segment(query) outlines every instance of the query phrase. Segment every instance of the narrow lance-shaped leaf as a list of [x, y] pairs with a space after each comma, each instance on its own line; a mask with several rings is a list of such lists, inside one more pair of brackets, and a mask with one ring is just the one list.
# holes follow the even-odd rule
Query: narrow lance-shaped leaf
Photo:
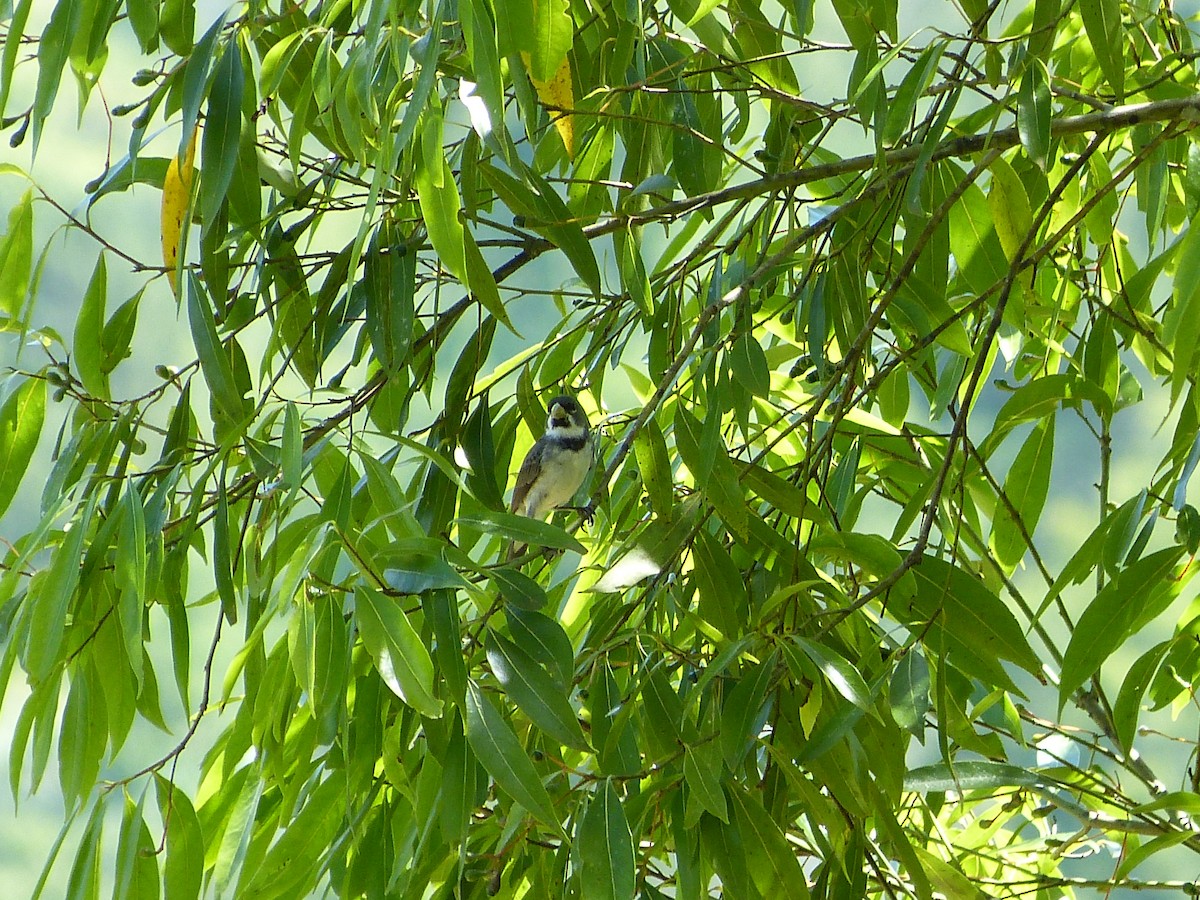
[[117, 611], [121, 634], [134, 677], [140, 689], [143, 676], [143, 616], [146, 602], [147, 540], [145, 510], [135, 482], [130, 481], [127, 487], [121, 507], [121, 526], [117, 550], [117, 589], [120, 593]]
[[47, 24], [37, 44], [38, 74], [31, 114], [33, 153], [37, 152], [45, 120], [52, 111], [62, 78], [62, 70], [67, 61], [75, 35], [79, 28], [87, 5], [84, 0], [61, 0], [54, 5]]
[[385, 684], [402, 700], [424, 715], [434, 718], [441, 716], [442, 704], [433, 694], [434, 667], [428, 651], [396, 601], [361, 585], [355, 592], [355, 616], [365, 644]]
[[266, 782], [260, 761], [248, 766], [240, 780], [240, 788], [233, 802], [220, 842], [213, 868], [213, 882], [218, 896], [234, 896], [254, 830], [253, 825]]
[[606, 779], [596, 789], [577, 828], [576, 843], [581, 857], [580, 896], [585, 900], [625, 900], [634, 896], [636, 887], [634, 846], [629, 824], [611, 779]]
[[1051, 138], [1051, 99], [1047, 72], [1043, 63], [1036, 59], [1031, 61], [1022, 78], [1018, 94], [1017, 125], [1021, 143], [1032, 160], [1040, 167], [1045, 169], [1048, 161]]
[[493, 632], [488, 635], [486, 649], [489, 665], [508, 696], [539, 729], [560, 743], [577, 750], [587, 750], [588, 746], [577, 719], [564, 691], [541, 666], [515, 644], [502, 636]]
[[90, 529], [91, 520], [97, 501], [97, 495], [92, 493], [81, 513], [72, 521], [64, 539], [55, 554], [46, 577], [42, 581], [37, 592], [30, 595], [33, 606], [26, 664], [31, 679], [35, 682], [41, 681], [58, 661], [64, 633], [63, 624], [66, 620], [71, 601], [78, 586], [84, 541]]
[[28, 190], [9, 212], [8, 229], [0, 245], [0, 313], [15, 319], [23, 312], [31, 278], [33, 229], [32, 190]]
[[36, 378], [27, 378], [6, 399], [0, 409], [0, 515], [6, 510], [14, 498], [39, 441], [45, 415], [46, 385], [43, 380]]
[[165, 830], [166, 854], [163, 873], [164, 877], [165, 896], [171, 900], [189, 900], [199, 897], [203, 879], [205, 847], [203, 833], [195, 811], [187, 795], [157, 772], [154, 776], [159, 811], [162, 819], [168, 826]]
[[109, 399], [109, 384], [102, 367], [101, 339], [105, 320], [105, 311], [108, 279], [105, 253], [101, 252], [84, 295], [84, 300], [76, 320], [73, 343], [73, 358], [80, 380], [87, 391], [102, 399]]
[[234, 558], [240, 549], [233, 544], [234, 525], [230, 522], [230, 514], [224, 470], [222, 472], [218, 487], [218, 503], [213, 525], [214, 535], [213, 567], [215, 583], [225, 619], [230, 624], [237, 623], [238, 617], [237, 596], [234, 581]]
[[947, 650], [960, 667], [992, 684], [1015, 687], [999, 662], [1003, 659], [1011, 661], [1033, 674], [1040, 675], [1040, 662], [1027, 641], [1019, 624], [1008, 607], [977, 578], [962, 569], [936, 557], [926, 555], [914, 570], [918, 589], [910, 601], [889, 604], [889, 610], [908, 623], [927, 623], [926, 640], [932, 641], [939, 652]]
[[461, 201], [457, 187], [441, 146], [442, 122], [440, 109], [430, 106], [427, 112], [427, 119], [420, 139], [421, 155], [414, 181], [417, 189], [419, 204], [429, 238], [441, 264], [463, 284], [468, 283], [464, 245], [464, 229], [459, 217]]
[[1038, 423], [1022, 445], [1007, 474], [1004, 485], [1004, 494], [1012, 508], [998, 503], [992, 534], [992, 544], [997, 560], [1008, 570], [1013, 570], [1023, 557], [1039, 520], [1049, 492], [1055, 435], [1055, 418], [1051, 415]]
[[1079, 9], [1086, 34], [1106, 79], [1116, 95], [1118, 102], [1124, 98], [1124, 66], [1123, 51], [1127, 39], [1121, 19], [1121, 6], [1119, 0], [1080, 0]]
[[241, 53], [236, 39], [230, 39], [214, 72], [210, 87], [202, 150], [202, 174], [200, 206], [205, 231], [215, 224], [218, 211], [229, 187], [238, 158], [238, 151], [242, 122], [242, 97], [244, 85], [244, 74]]
[[1173, 281], [1171, 304], [1163, 322], [1163, 339], [1172, 351], [1171, 394], [1172, 405], [1177, 401], [1192, 372], [1193, 360], [1196, 356], [1196, 346], [1200, 339], [1200, 215], [1192, 220], [1180, 242], [1177, 267]]
[[520, 744], [515, 733], [474, 681], [468, 681], [466, 698], [466, 735], [471, 748], [498, 786], [545, 824], [561, 834], [561, 828], [548, 793], [531, 761]]
[[238, 389], [230, 357], [217, 334], [215, 319], [207, 297], [197, 278], [193, 274], [189, 278], [188, 301], [188, 316], [192, 337], [199, 359], [201, 370], [217, 405], [229, 422], [236, 423], [242, 418], [244, 401]]
[[751, 878], [763, 897], [778, 896], [792, 900], [807, 900], [809, 893], [806, 880], [793, 849], [776, 823], [763, 807], [756, 797], [739, 785], [730, 787], [729, 794], [733, 816], [744, 843]]
[[1064, 655], [1059, 685], [1060, 709], [1078, 688], [1099, 669], [1106, 659], [1129, 638], [1137, 623], [1146, 621], [1166, 609], [1178, 594], [1188, 579], [1192, 565], [1178, 571], [1178, 562], [1183, 548], [1169, 547], [1138, 560], [1124, 569], [1098, 593], [1078, 620]]

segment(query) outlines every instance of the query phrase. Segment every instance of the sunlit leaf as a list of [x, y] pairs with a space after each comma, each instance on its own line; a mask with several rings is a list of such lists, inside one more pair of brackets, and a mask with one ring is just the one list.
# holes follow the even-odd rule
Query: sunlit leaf
[[443, 704], [433, 695], [434, 667], [428, 651], [397, 602], [366, 587], [360, 587], [356, 592], [356, 619], [364, 641], [384, 682], [399, 697], [415, 709], [432, 718], [440, 717]]

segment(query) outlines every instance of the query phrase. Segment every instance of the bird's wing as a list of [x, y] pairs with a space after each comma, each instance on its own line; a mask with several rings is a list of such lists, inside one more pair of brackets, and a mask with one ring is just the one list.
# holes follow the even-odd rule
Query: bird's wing
[[519, 471], [513, 493], [510, 509], [514, 513], [520, 510], [541, 468], [541, 461], [545, 446], [545, 439], [539, 439], [530, 450], [526, 456]]

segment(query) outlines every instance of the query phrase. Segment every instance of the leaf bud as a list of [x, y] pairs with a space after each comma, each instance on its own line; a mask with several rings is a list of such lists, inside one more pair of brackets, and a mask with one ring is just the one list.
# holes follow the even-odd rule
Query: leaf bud
[[26, 135], [28, 128], [29, 120], [27, 117], [10, 138], [10, 147], [15, 148], [22, 144]]

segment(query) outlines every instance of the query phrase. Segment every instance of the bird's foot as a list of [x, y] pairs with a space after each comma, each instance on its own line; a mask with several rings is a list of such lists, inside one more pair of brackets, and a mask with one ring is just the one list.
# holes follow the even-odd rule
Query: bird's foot
[[572, 507], [580, 516], [582, 523], [586, 526], [590, 526], [594, 521], [596, 507], [590, 502], [582, 507]]

